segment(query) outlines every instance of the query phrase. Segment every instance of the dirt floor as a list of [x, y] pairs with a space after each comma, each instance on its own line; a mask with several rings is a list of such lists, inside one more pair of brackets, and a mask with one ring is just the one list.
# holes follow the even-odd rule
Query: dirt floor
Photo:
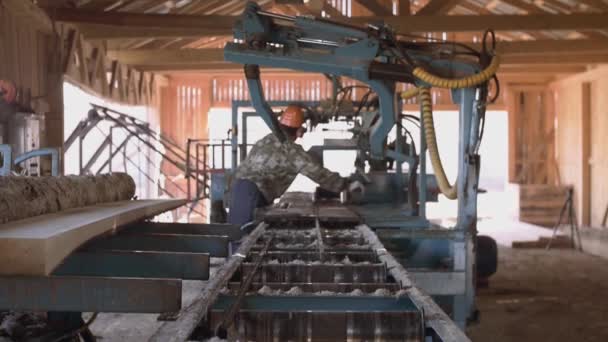
[[525, 250], [499, 247], [499, 270], [491, 279], [489, 288], [479, 290], [478, 307], [481, 312], [480, 323], [470, 328], [467, 332], [473, 341], [608, 341], [608, 277], [608, 260], [569, 250]]

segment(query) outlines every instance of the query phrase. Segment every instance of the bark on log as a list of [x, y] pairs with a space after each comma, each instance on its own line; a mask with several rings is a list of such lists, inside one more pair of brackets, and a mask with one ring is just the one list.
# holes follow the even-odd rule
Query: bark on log
[[135, 183], [129, 175], [124, 173], [114, 173], [96, 176], [71, 176], [49, 177], [24, 177], [14, 176], [0, 177], [0, 224], [8, 222], [68, 209], [93, 205], [100, 203], [127, 200], [131, 199], [135, 193]]

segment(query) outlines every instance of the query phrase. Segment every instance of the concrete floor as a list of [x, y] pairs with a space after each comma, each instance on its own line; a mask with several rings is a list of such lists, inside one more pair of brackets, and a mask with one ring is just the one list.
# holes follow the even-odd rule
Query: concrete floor
[[500, 246], [499, 252], [499, 271], [492, 277], [488, 288], [480, 290], [477, 303], [481, 314], [481, 323], [468, 329], [468, 334], [475, 341], [608, 341], [608, 323], [605, 319], [608, 315], [608, 297], [605, 296], [608, 291], [608, 261], [597, 257], [568, 250], [519, 250]]

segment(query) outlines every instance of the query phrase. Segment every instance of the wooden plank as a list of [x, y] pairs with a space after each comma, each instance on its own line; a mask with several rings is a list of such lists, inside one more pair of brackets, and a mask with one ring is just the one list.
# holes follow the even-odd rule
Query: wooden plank
[[548, 227], [552, 227], [557, 221], [562, 207], [566, 199], [567, 193], [569, 187], [562, 186], [542, 185], [519, 185], [519, 204], [520, 208], [519, 215], [521, 221]]
[[49, 275], [58, 264], [69, 254], [85, 242], [101, 234], [115, 230], [122, 225], [153, 216], [181, 206], [187, 202], [184, 200], [136, 200], [107, 203], [81, 208], [72, 209], [52, 214], [44, 215], [0, 225], [0, 258], [4, 261], [0, 267], [0, 275]]

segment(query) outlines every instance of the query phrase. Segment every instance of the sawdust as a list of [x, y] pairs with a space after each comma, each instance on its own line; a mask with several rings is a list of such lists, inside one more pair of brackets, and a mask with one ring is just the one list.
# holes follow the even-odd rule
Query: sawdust
[[319, 296], [331, 296], [336, 295], [336, 292], [325, 290], [322, 291], [313, 293], [316, 295]]
[[358, 289], [356, 289], [352, 291], [347, 294], [347, 295], [352, 296], [364, 296], [365, 294], [362, 290]]
[[380, 289], [376, 289], [372, 294], [373, 296], [380, 297], [388, 297], [392, 294], [391, 293], [388, 289], [384, 288], [378, 288]]
[[111, 202], [131, 199], [135, 193], [135, 184], [132, 178], [124, 173], [115, 173], [96, 176], [72, 176], [50, 177], [24, 177], [16, 176], [0, 177], [0, 223], [3, 223], [60, 211], [68, 209], [93, 205], [100, 203]]
[[268, 296], [274, 295], [281, 290], [274, 291], [273, 289], [266, 285], [262, 286], [257, 292], [259, 295]]

